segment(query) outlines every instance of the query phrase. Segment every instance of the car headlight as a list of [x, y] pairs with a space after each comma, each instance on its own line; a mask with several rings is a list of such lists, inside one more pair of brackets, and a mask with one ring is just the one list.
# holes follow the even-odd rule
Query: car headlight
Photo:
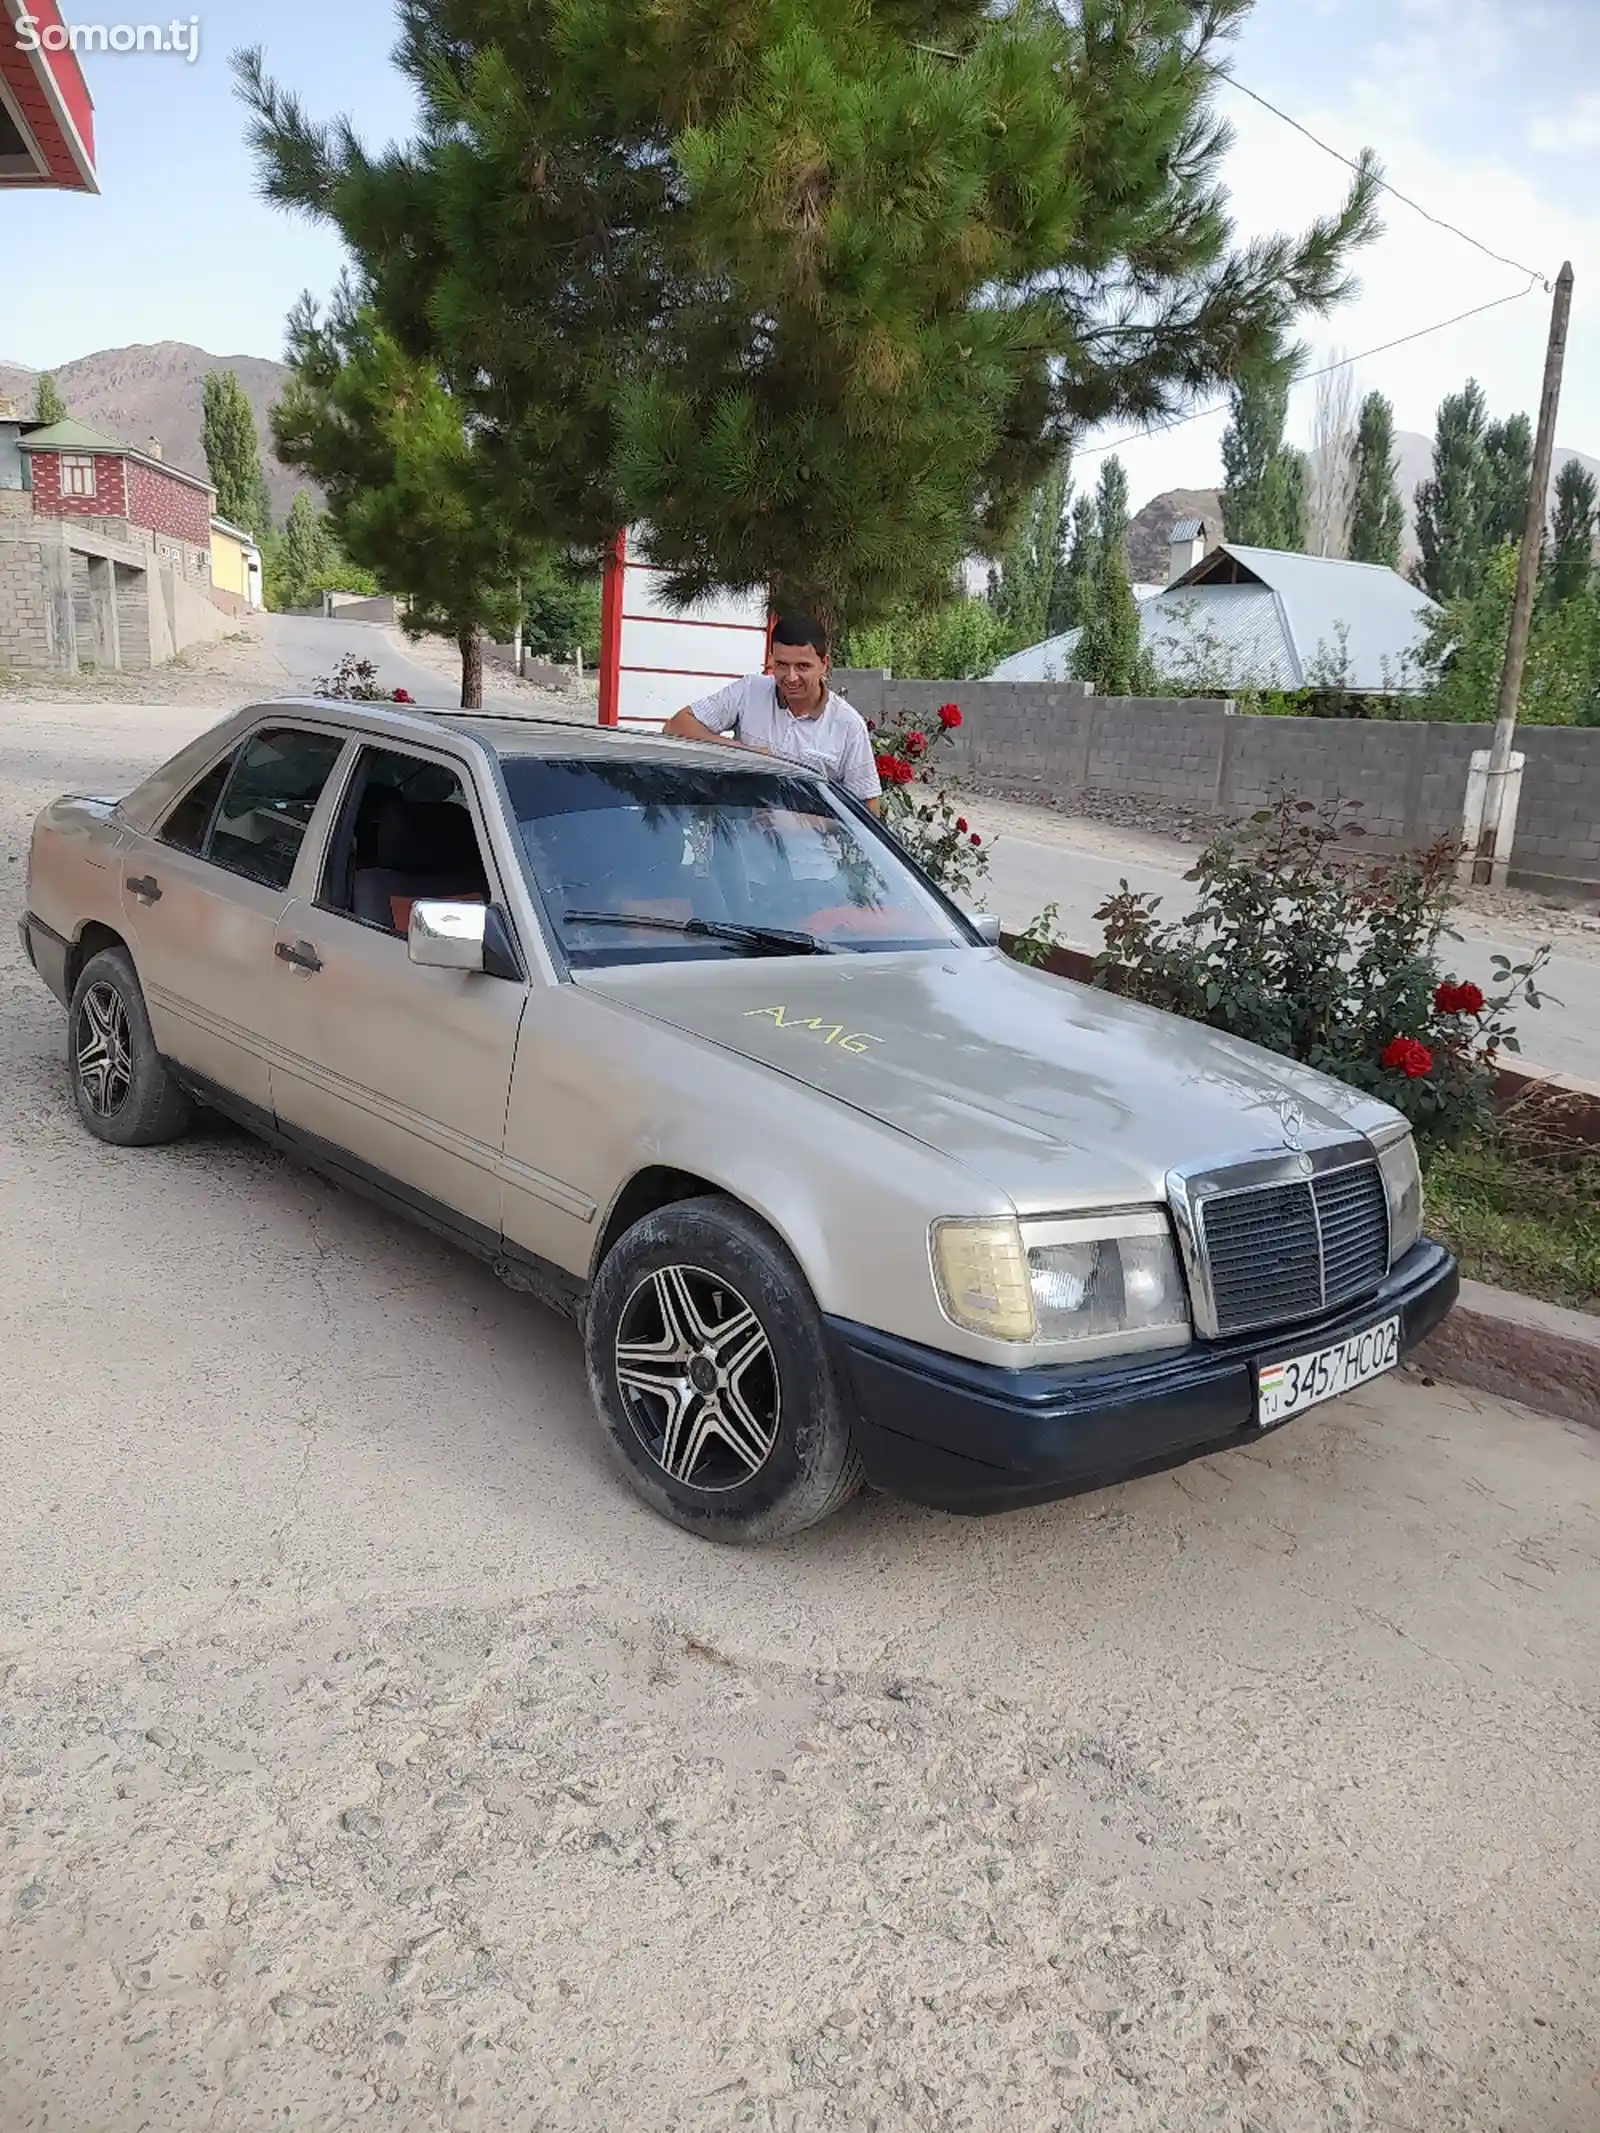
[[957, 1325], [1009, 1341], [1116, 1341], [1125, 1346], [1167, 1345], [1188, 1337], [1190, 1319], [1187, 1295], [1166, 1215], [1153, 1208], [1021, 1224], [1010, 1220], [935, 1224], [933, 1257], [943, 1309]]
[[1421, 1239], [1423, 1220], [1423, 1185], [1414, 1137], [1409, 1126], [1398, 1130], [1391, 1139], [1378, 1144], [1379, 1165], [1388, 1204], [1391, 1265], [1397, 1262]]

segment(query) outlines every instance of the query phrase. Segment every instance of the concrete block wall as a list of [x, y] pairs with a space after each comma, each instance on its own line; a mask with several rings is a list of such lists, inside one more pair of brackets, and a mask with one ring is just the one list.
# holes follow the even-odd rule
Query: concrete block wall
[[[1491, 729], [1405, 720], [1334, 720], [1238, 716], [1223, 699], [1097, 699], [1081, 683], [899, 682], [873, 670], [836, 670], [833, 685], [867, 717], [891, 726], [909, 717], [932, 728], [939, 704], [953, 700], [964, 714], [950, 762], [956, 773], [998, 791], [1058, 799], [1092, 789], [1160, 800], [1221, 817], [1239, 816], [1269, 803], [1285, 789], [1311, 801], [1346, 801], [1378, 845], [1418, 847], [1461, 832], [1469, 757], [1489, 745]], [[1600, 728], [1532, 727], [1521, 728], [1517, 745], [1526, 758], [1511, 879], [1524, 886], [1600, 895]]]

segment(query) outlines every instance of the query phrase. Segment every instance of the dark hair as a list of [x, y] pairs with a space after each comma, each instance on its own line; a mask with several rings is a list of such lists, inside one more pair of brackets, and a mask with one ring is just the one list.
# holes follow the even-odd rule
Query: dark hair
[[791, 613], [779, 617], [772, 630], [772, 643], [791, 647], [810, 646], [823, 660], [829, 656], [829, 643], [828, 632], [818, 620], [810, 615]]

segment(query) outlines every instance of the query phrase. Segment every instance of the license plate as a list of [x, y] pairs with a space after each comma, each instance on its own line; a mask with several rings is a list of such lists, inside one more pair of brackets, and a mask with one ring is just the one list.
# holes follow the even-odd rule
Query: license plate
[[1396, 1367], [1399, 1361], [1400, 1320], [1394, 1317], [1333, 1344], [1276, 1363], [1257, 1365], [1257, 1425], [1268, 1428], [1307, 1408], [1355, 1389]]

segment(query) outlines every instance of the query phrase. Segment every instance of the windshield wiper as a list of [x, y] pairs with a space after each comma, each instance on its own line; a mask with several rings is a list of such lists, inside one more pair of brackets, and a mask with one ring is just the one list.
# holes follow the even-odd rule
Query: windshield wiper
[[837, 952], [832, 943], [802, 931], [697, 918], [679, 920], [645, 913], [568, 910], [563, 913], [564, 923], [627, 926], [723, 940], [767, 953], [831, 954]]

